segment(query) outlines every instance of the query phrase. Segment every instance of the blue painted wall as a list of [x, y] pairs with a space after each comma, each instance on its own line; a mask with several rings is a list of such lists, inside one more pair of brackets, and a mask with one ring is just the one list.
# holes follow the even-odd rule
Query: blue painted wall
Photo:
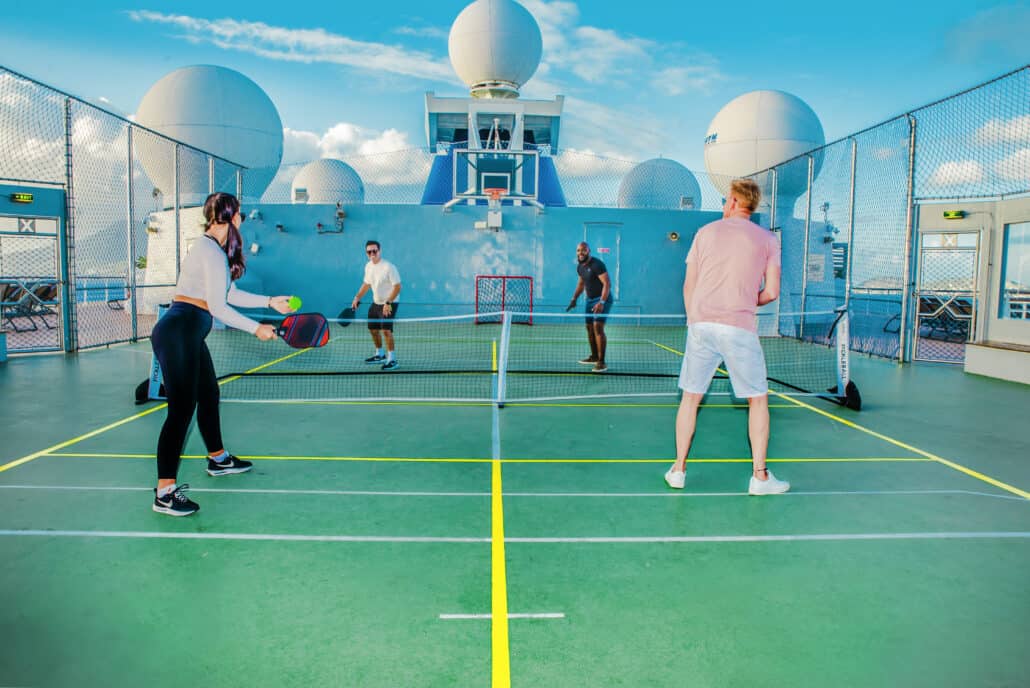
[[[457, 206], [447, 214], [439, 206], [377, 205], [348, 206], [343, 234], [317, 232], [316, 223], [334, 227], [334, 207], [322, 205], [259, 205], [244, 210], [260, 209], [260, 219], [248, 219], [243, 228], [245, 246], [260, 244], [258, 255], [248, 255], [248, 271], [240, 285], [244, 289], [277, 294], [297, 294], [304, 299], [304, 309], [334, 315], [348, 305], [361, 284], [366, 257], [363, 249], [367, 238], [381, 241], [384, 257], [398, 266], [403, 285], [400, 318], [473, 312], [475, 275], [481, 274], [533, 275], [535, 309], [543, 311], [563, 311], [577, 284], [575, 250], [587, 227], [602, 245], [593, 245], [594, 255], [602, 259], [615, 276], [615, 250], [619, 250], [619, 288], [616, 309], [636, 313], [681, 313], [684, 261], [694, 233], [702, 226], [722, 216], [717, 212], [573, 208], [550, 208], [542, 215], [530, 207], [504, 207], [502, 231], [476, 230], [473, 223], [486, 219], [486, 207]], [[669, 232], [678, 232], [679, 241], [670, 241]], [[275, 230], [276, 223], [284, 226], [285, 232]]]

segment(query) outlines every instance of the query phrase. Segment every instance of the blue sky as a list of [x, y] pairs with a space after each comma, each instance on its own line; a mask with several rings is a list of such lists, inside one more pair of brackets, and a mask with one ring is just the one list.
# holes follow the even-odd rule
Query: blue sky
[[[635, 161], [662, 155], [703, 170], [702, 144], [707, 126], [722, 105], [741, 93], [760, 88], [782, 89], [801, 97], [817, 112], [829, 141], [1030, 63], [1030, 3], [969, 1], [832, 3], [792, 2], [679, 3], [668, 0], [637, 0], [632, 3], [525, 0], [544, 32], [544, 62], [522, 92], [528, 98], [567, 96], [561, 146]], [[171, 70], [191, 64], [218, 64], [243, 72], [266, 90], [277, 106], [287, 131], [285, 163], [329, 155], [379, 152], [425, 145], [423, 92], [461, 96], [467, 92], [451, 69], [447, 54], [447, 31], [466, 2], [394, 0], [388, 3], [308, 2], [127, 2], [53, 3], [7, 0], [0, 29], [0, 64], [81, 97], [108, 102], [113, 110], [131, 115], [149, 86]]]

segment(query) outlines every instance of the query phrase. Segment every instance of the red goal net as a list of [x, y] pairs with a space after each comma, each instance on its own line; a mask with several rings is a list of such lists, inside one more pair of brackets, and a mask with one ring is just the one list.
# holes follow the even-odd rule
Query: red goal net
[[475, 323], [501, 323], [501, 317], [495, 313], [506, 310], [513, 312], [512, 322], [518, 324], [532, 324], [533, 294], [533, 278], [529, 276], [491, 275], [477, 275], [475, 286]]

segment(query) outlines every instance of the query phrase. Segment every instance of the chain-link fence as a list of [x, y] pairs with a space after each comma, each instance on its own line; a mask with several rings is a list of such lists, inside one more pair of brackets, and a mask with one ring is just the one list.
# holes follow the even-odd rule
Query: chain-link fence
[[[1030, 192], [1030, 65], [976, 87], [912, 111], [753, 175], [766, 189], [769, 201], [762, 211], [763, 221], [781, 229], [783, 241], [783, 305], [808, 311], [847, 306], [851, 316], [852, 349], [881, 356], [903, 359], [913, 317], [925, 304], [910, 304], [917, 247], [913, 240], [915, 207], [919, 202], [967, 199], [998, 199]], [[777, 192], [776, 180], [794, 179], [808, 172], [800, 197]]]
[[[147, 336], [154, 321], [150, 306], [170, 298], [182, 256], [184, 228], [197, 221], [195, 206], [212, 190], [238, 191], [243, 184], [241, 167], [160, 135], [85, 102], [0, 67], [0, 181], [56, 185], [64, 191], [67, 228], [59, 228], [50, 239], [0, 227], [0, 276], [6, 295], [3, 303], [5, 325], [42, 333], [8, 340], [12, 350], [90, 347]], [[781, 311], [830, 311], [845, 305], [851, 313], [852, 348], [876, 355], [902, 359], [911, 332], [915, 205], [923, 201], [970, 198], [996, 198], [1030, 192], [1030, 66], [862, 131], [753, 175], [765, 191], [760, 221], [781, 233], [784, 266]], [[539, 152], [553, 167], [565, 205], [572, 207], [672, 207], [719, 210], [729, 180], [691, 171], [671, 161], [628, 161], [571, 149], [552, 151], [543, 146]], [[342, 158], [360, 177], [366, 204], [421, 204], [435, 161], [454, 152], [443, 145], [437, 151], [420, 148]], [[69, 322], [64, 340], [43, 325], [31, 330], [16, 301], [37, 290], [50, 297], [46, 284], [58, 284], [57, 297], [31, 307], [53, 311], [46, 323]], [[305, 163], [283, 165], [262, 197], [263, 203], [289, 203], [295, 199], [290, 185]]]
[[[95, 105], [0, 67], [0, 184], [27, 189], [57, 189], [63, 191], [63, 202], [57, 206], [28, 205], [15, 216], [0, 217], [0, 284], [3, 288], [3, 328], [7, 330], [10, 351], [73, 350], [127, 341], [149, 335], [155, 316], [150, 305], [171, 298], [182, 253], [182, 207], [200, 204], [208, 192], [220, 190], [236, 193], [243, 181], [240, 166], [150, 131]], [[164, 210], [162, 225], [158, 227], [153, 214]], [[152, 241], [158, 231], [168, 234], [165, 241]]]

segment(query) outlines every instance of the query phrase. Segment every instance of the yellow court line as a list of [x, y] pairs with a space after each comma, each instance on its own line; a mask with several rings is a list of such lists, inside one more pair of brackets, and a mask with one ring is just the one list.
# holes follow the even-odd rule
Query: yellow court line
[[[417, 457], [360, 457], [338, 456], [290, 456], [268, 455], [247, 455], [239, 454], [239, 458], [248, 460], [291, 461], [327, 461], [360, 462], [417, 462], [440, 463], [489, 463], [493, 459], [485, 458], [439, 458]], [[139, 453], [98, 453], [54, 452], [46, 455], [57, 457], [78, 458], [152, 459], [156, 456], [152, 453], [145, 454]], [[181, 459], [206, 459], [208, 455], [183, 455]]]
[[492, 688], [510, 688], [510, 661], [505, 551], [504, 540], [503, 499], [501, 461], [492, 459], [492, 592], [491, 624], [492, 628]]
[[[285, 461], [304, 460], [312, 461], [391, 462], [458, 463], [493, 463], [495, 459], [483, 458], [381, 457], [306, 456], [246, 455], [240, 454], [239, 458], [249, 460]], [[797, 457], [795, 458], [768, 458], [767, 462], [784, 463], [856, 463], [879, 462], [930, 462], [931, 459], [919, 457]], [[530, 458], [518, 459], [498, 459], [502, 463], [666, 463], [673, 460], [668, 458], [632, 459], [627, 458], [615, 459]], [[47, 456], [76, 458], [153, 459], [154, 454], [51, 452]], [[752, 458], [693, 458], [688, 461], [694, 463], [752, 463]], [[208, 459], [207, 455], [182, 455], [182, 459]]]
[[165, 408], [167, 404], [162, 403], [152, 408], [97, 429], [77, 437], [47, 448], [0, 466], [0, 473], [43, 456], [52, 455], [55, 451], [72, 445], [117, 427]]
[[[821, 457], [817, 458], [768, 458], [766, 462], [775, 463], [854, 463], [877, 462], [929, 462], [931, 459], [912, 457], [883, 457], [861, 458], [842, 458]], [[599, 464], [618, 463], [657, 463], [664, 464], [672, 462], [674, 458], [668, 457], [657, 459], [510, 459], [502, 459], [503, 463], [595, 463]], [[752, 463], [752, 458], [689, 458], [687, 463]]]
[[979, 472], [910, 445], [818, 408], [792, 398], [786, 397], [790, 402], [840, 423], [846, 426], [860, 431], [936, 462], [1029, 500], [1030, 500], [1030, 493], [1010, 485]]
[[[532, 402], [506, 402], [505, 406], [516, 407], [587, 407], [632, 408], [679, 408], [679, 403], [661, 404], [627, 403], [622, 404], [610, 403], [566, 403], [556, 402], [552, 403]], [[702, 403], [700, 408], [748, 408], [748, 404], [724, 404]], [[769, 404], [770, 408], [796, 409], [797, 407], [791, 404]]]

